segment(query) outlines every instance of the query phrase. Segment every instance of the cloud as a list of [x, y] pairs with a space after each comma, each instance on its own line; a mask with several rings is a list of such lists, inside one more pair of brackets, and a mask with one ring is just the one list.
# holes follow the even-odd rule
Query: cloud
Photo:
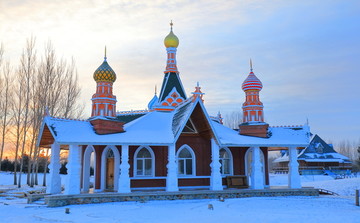
[[[5, 45], [5, 56], [12, 60], [13, 64], [17, 63], [27, 36], [36, 35], [39, 55], [41, 55], [44, 42], [51, 38], [59, 55], [68, 58], [75, 58], [83, 89], [82, 94], [83, 100], [87, 102], [87, 113], [90, 114], [90, 98], [96, 86], [91, 75], [102, 62], [104, 45], [108, 46], [108, 60], [118, 76], [114, 91], [117, 96], [119, 110], [143, 109], [152, 97], [155, 84], [160, 88], [166, 59], [166, 52], [162, 41], [169, 31], [169, 20], [174, 20], [174, 32], [180, 39], [177, 58], [181, 77], [187, 93], [192, 92], [197, 81], [199, 81], [205, 94], [205, 102], [210, 114], [215, 114], [220, 110], [224, 113], [240, 110], [244, 97], [241, 86], [249, 71], [248, 59], [253, 58], [255, 72], [264, 84], [261, 96], [265, 106], [267, 119], [275, 124], [302, 124], [306, 116], [313, 116], [320, 120], [317, 129], [330, 128], [322, 125], [333, 116], [343, 117], [349, 108], [358, 111], [359, 79], [359, 28], [360, 3], [353, 1], [334, 1], [324, 4], [319, 1], [234, 1], [203, 0], [199, 1], [181, 0], [172, 1], [158, 0], [151, 1], [73, 0], [52, 1], [42, 0], [0, 1], [1, 15], [0, 39]], [[322, 108], [333, 111], [324, 113], [321, 117], [318, 115]], [[335, 137], [336, 133], [330, 134], [324, 138]], [[356, 120], [354, 116], [344, 121]], [[342, 132], [346, 132], [346, 128], [342, 127]]]

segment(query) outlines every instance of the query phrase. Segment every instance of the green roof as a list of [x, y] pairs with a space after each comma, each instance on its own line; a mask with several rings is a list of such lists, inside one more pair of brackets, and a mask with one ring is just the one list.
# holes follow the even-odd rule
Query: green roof
[[129, 115], [125, 115], [117, 116], [116, 118], [117, 120], [122, 122], [127, 123], [132, 121], [143, 116], [144, 115], [146, 114], [127, 114]]

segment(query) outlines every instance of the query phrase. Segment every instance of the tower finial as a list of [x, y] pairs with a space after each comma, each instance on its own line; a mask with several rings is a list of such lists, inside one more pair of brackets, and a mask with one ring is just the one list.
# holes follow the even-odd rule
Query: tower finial
[[157, 85], [155, 85], [155, 95], [157, 95]]
[[105, 45], [105, 47], [104, 59], [106, 62], [107, 58], [107, 49]]
[[250, 72], [253, 72], [253, 69], [251, 57], [250, 59]]
[[172, 19], [170, 23], [171, 28], [171, 32], [172, 30], [173, 24]]

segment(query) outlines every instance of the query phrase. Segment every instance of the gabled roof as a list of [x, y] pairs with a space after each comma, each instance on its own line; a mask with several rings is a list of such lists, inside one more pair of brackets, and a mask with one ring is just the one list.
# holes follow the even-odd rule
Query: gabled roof
[[315, 153], [319, 152], [319, 148], [321, 148], [321, 153], [336, 153], [336, 152], [333, 148], [333, 147], [328, 144], [323, 140], [316, 134], [313, 138], [308, 146], [303, 150], [302, 154], [311, 153]]
[[[350, 163], [350, 162], [349, 158], [343, 155], [336, 152], [333, 148], [333, 147], [328, 144], [324, 141], [317, 135], [315, 135], [308, 146], [304, 149], [302, 150], [298, 156], [298, 160], [303, 160], [306, 162], [331, 162], [346, 163]], [[284, 155], [273, 161], [276, 162], [287, 162], [289, 161], [289, 157], [288, 153], [285, 153]]]
[[328, 144], [317, 135], [315, 135], [311, 141], [308, 147], [307, 147], [299, 154], [298, 158], [299, 160], [303, 160], [307, 162], [334, 162], [345, 163], [350, 162], [349, 158], [341, 154], [336, 152], [333, 147]]
[[176, 142], [191, 117], [192, 122], [200, 135], [204, 137], [209, 139], [213, 136], [219, 144], [216, 134], [212, 125], [212, 121], [207, 113], [202, 101], [198, 96], [193, 103], [192, 99], [194, 98], [189, 98], [184, 104], [176, 108], [173, 120], [173, 128]]

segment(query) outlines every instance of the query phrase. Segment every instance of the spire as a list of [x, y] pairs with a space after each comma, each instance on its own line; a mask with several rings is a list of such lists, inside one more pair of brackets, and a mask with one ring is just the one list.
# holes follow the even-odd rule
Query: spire
[[179, 40], [177, 36], [173, 32], [173, 23], [171, 20], [170, 25], [170, 33], [166, 36], [164, 40], [164, 44], [166, 48], [167, 53], [167, 57], [166, 68], [164, 72], [165, 75], [163, 81], [159, 94], [159, 98], [158, 103], [154, 109], [164, 111], [171, 111], [181, 103], [186, 100], [186, 96], [184, 88], [183, 88], [176, 62], [176, 54], [177, 48], [179, 44]]
[[251, 57], [250, 59], [250, 72], [253, 72], [253, 69]]
[[155, 85], [155, 90], [154, 94], [157, 95], [157, 85]]
[[107, 49], [105, 45], [105, 47], [104, 60], [105, 62], [107, 59]]
[[153, 108], [157, 105], [158, 101], [157, 92], [157, 87], [155, 84], [155, 90], [153, 98], [149, 101], [148, 105], [148, 109], [150, 110], [155, 109]]

